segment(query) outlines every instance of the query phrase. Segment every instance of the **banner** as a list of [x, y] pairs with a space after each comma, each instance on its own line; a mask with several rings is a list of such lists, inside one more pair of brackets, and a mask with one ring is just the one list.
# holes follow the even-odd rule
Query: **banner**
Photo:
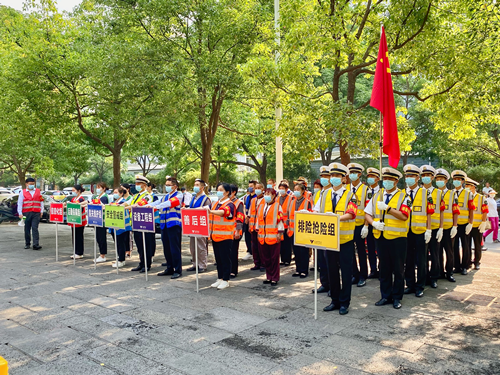
[[102, 227], [103, 225], [103, 206], [101, 205], [95, 205], [89, 204], [87, 207], [87, 216], [88, 224], [89, 226], [93, 226]]
[[294, 235], [294, 244], [300, 246], [327, 250], [340, 251], [339, 222], [339, 216], [334, 214], [326, 214], [306, 212], [296, 212], [294, 226], [295, 230]]
[[155, 233], [155, 223], [154, 208], [137, 207], [133, 207], [132, 210], [131, 221], [132, 219], [132, 230], [135, 231], [151, 232]]
[[121, 229], [125, 229], [125, 207], [121, 206], [111, 205], [105, 205], [104, 216], [105, 220], [104, 225], [109, 228]]
[[69, 224], [73, 224], [82, 225], [82, 208], [79, 204], [71, 203], [67, 203], [67, 223]]
[[181, 209], [182, 223], [182, 234], [187, 236], [202, 237], [209, 237], [209, 229], [208, 222], [209, 224], [208, 214], [207, 210], [203, 209], [193, 209], [185, 208]]
[[51, 203], [50, 206], [50, 215], [49, 219], [51, 222], [62, 223], [64, 222], [64, 214], [63, 203]]

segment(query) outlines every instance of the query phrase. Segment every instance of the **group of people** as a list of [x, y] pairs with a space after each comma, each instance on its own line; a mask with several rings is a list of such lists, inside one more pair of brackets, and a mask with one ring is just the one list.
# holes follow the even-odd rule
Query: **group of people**
[[[203, 272], [207, 270], [208, 240], [212, 242], [217, 269], [217, 279], [211, 286], [218, 289], [229, 288], [229, 279], [237, 277], [239, 244], [244, 235], [247, 253], [242, 260], [254, 260], [251, 270], [265, 272], [264, 284], [276, 286], [280, 279], [280, 265], [288, 267], [295, 255], [295, 271], [291, 277], [308, 278], [311, 249], [294, 244], [295, 214], [299, 211], [338, 214], [340, 248], [335, 250], [318, 250], [318, 265], [321, 285], [316, 292], [329, 294], [331, 302], [323, 311], [339, 310], [341, 316], [349, 313], [352, 285], [365, 286], [368, 279], [380, 279], [381, 297], [376, 306], [391, 304], [398, 310], [405, 293], [422, 298], [426, 284], [436, 289], [439, 278], [455, 282], [454, 274], [466, 275], [471, 267], [479, 271], [483, 240], [490, 232], [498, 243], [498, 216], [494, 199], [496, 192], [490, 189], [487, 198], [476, 191], [478, 183], [459, 170], [450, 172], [427, 165], [420, 167], [409, 164], [403, 167], [406, 189], [399, 189], [397, 185], [403, 174], [394, 168], [366, 169], [366, 184], [361, 182], [365, 167], [356, 163], [331, 163], [320, 168], [320, 178], [314, 182], [314, 192], [309, 191], [307, 179], [301, 177], [290, 185], [285, 179], [277, 184], [271, 179], [266, 184], [256, 181], [249, 181], [247, 192], [242, 198], [237, 198], [238, 186], [222, 183], [217, 188], [217, 201], [213, 203], [207, 195], [205, 181], [196, 178], [191, 196], [187, 199], [175, 178], [167, 177], [165, 184], [166, 195], [159, 198], [152, 195], [152, 185], [146, 177], [137, 174], [135, 182], [136, 195], [131, 195], [129, 184], [123, 184], [113, 192], [113, 198], [106, 195], [107, 184], [99, 183], [90, 203], [123, 205], [126, 213], [126, 228], [115, 231], [118, 256], [112, 267], [123, 267], [130, 254], [132, 236], [137, 247], [141, 262], [132, 271], [144, 272], [150, 269], [156, 248], [155, 233], [146, 233], [144, 243], [142, 232], [131, 232], [129, 210], [133, 207], [154, 207], [159, 216], [165, 268], [158, 276], [170, 276], [173, 280], [182, 276], [181, 239], [181, 207], [208, 210], [210, 238], [189, 239], [193, 265], [186, 270]], [[83, 186], [74, 185], [71, 202], [81, 204], [83, 213], [81, 225], [70, 224], [74, 233], [76, 259], [83, 258], [83, 231], [87, 223], [86, 212], [87, 201], [82, 197]], [[20, 204], [22, 214], [27, 217], [26, 222], [34, 222], [43, 203], [33, 182], [29, 179]], [[96, 237], [100, 254], [94, 262], [106, 262], [106, 228], [96, 228]], [[33, 231], [35, 244], [39, 248], [37, 232]], [[474, 241], [474, 258], [470, 251]], [[26, 242], [29, 248], [29, 229]]]

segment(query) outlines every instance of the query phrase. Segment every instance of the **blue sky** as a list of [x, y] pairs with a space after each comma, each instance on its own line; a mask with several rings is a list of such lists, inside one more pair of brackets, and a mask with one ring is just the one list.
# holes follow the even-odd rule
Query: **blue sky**
[[[59, 10], [62, 11], [72, 11], [75, 6], [81, 3], [82, 0], [57, 0], [57, 5]], [[18, 10], [22, 10], [23, 6], [24, 0], [0, 0], [0, 5], [5, 5], [13, 8]]]

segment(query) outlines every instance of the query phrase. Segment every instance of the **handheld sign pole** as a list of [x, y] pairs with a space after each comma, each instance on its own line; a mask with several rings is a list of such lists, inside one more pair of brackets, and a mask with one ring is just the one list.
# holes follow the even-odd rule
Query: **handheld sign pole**
[[148, 271], [147, 266], [146, 247], [145, 232], [142, 232], [143, 242], [143, 247], [144, 259], [144, 263], [145, 273], [146, 281], [148, 281]]
[[121, 206], [113, 205], [106, 205], [104, 212], [104, 221], [103, 226], [114, 229], [115, 239], [115, 254], [116, 258], [115, 263], [117, 271], [117, 274], [119, 274], [119, 269], [118, 265], [119, 259], [117, 247], [117, 229], [126, 229], [125, 220], [125, 207]]
[[115, 252], [116, 260], [115, 260], [117, 272], [118, 275], [119, 273], [119, 265], [118, 267], [119, 257], [117, 247], [117, 230], [115, 227], [114, 232], [114, 236]]
[[78, 203], [67, 203], [67, 220], [68, 224], [73, 224], [72, 229], [73, 227], [73, 265], [76, 265], [76, 259], [75, 261], [76, 253], [76, 225], [82, 225], [82, 206]]
[[56, 262], [58, 262], [58, 223], [56, 222], [56, 249]]
[[314, 248], [314, 269], [315, 267], [314, 273], [315, 271], [314, 277], [315, 283], [314, 287], [315, 291], [314, 301], [315, 307], [315, 313], [314, 311], [315, 320], [317, 320], [317, 276], [318, 278], [317, 269], [317, 248]]
[[58, 223], [63, 222], [64, 222], [64, 216], [63, 211], [64, 213], [63, 203], [51, 203], [50, 206], [49, 217], [49, 221], [54, 222], [55, 222], [56, 228], [56, 263], [58, 260]]
[[97, 251], [97, 236], [96, 232], [98, 227], [103, 227], [103, 209], [102, 205], [98, 204], [89, 204], [87, 207], [88, 226], [94, 226], [94, 269], [96, 269]]
[[72, 230], [73, 228], [73, 265], [76, 266], [76, 228], [73, 224]]
[[151, 233], [155, 236], [155, 209], [151, 207], [132, 207], [131, 214], [132, 227], [132, 231], [143, 232], [143, 240], [144, 264], [146, 280], [147, 282], [148, 280], [148, 262], [146, 246], [146, 232]]
[[197, 241], [197, 237], [194, 238], [195, 257], [196, 276], [196, 292], [199, 293], [199, 281], [198, 262], [198, 252]]
[[96, 227], [94, 227], [94, 270], [96, 270], [97, 251], [96, 250], [97, 246], [97, 242]]

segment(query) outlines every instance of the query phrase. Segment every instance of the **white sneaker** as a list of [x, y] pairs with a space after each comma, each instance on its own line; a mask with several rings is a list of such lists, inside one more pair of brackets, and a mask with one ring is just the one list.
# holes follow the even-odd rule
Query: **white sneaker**
[[78, 259], [82, 259], [83, 257], [83, 255], [79, 255], [75, 254], [73, 256], [72, 254], [70, 258], [73, 259], [73, 258]]
[[227, 281], [223, 281], [218, 285], [217, 289], [221, 290], [226, 288], [229, 287], [229, 282]]
[[[120, 268], [126, 265], [126, 262], [124, 261], [122, 262], [118, 261], [118, 268]], [[117, 266], [117, 264], [116, 266], [117, 262], [113, 262], [112, 265], [113, 268], [116, 268]]]
[[248, 253], [246, 253], [246, 255], [242, 257], [242, 260], [249, 260], [253, 259], [253, 258], [252, 254]]
[[104, 257], [98, 257], [95, 259], [95, 263], [100, 263], [105, 262], [107, 261], [106, 257], [102, 258]]
[[223, 281], [222, 279], [218, 279], [215, 283], [211, 284], [211, 287], [217, 288]]

